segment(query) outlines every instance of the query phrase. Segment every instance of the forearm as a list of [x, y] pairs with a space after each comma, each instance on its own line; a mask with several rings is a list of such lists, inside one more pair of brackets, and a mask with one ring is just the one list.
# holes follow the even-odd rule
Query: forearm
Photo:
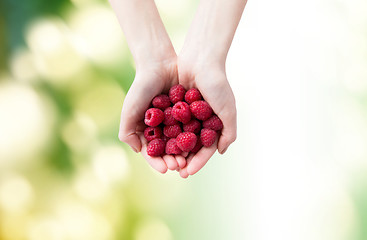
[[182, 52], [193, 52], [191, 48], [197, 48], [197, 57], [205, 61], [209, 60], [225, 62], [226, 57], [233, 39], [237, 27], [247, 0], [202, 0], [199, 4], [197, 12], [187, 35]]
[[156, 60], [158, 61], [163, 60], [160, 58], [169, 58], [175, 56], [174, 50], [170, 40], [157, 10], [154, 0], [110, 0], [110, 3], [116, 14], [119, 22], [122, 28], [129, 47], [137, 65], [148, 60], [152, 61]]

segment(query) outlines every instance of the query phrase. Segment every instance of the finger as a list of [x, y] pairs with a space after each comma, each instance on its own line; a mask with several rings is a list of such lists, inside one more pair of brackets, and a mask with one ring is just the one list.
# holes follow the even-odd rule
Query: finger
[[165, 155], [164, 157], [163, 155], [163, 160], [164, 160], [168, 168], [168, 169], [172, 170], [176, 170], [178, 168], [179, 164], [177, 162], [175, 157], [171, 155]]
[[[187, 171], [187, 167], [185, 167], [179, 170], [180, 177], [181, 176], [183, 178], [187, 178], [189, 175]], [[187, 159], [187, 163], [186, 166], [192, 161], [194, 154], [190, 154]]]
[[190, 175], [192, 175], [198, 172], [208, 161], [213, 155], [217, 149], [217, 139], [214, 144], [211, 146], [207, 148], [208, 147], [203, 147], [199, 152], [194, 155], [190, 163], [187, 164], [187, 173]]
[[218, 143], [218, 150], [220, 154], [223, 154], [228, 148], [236, 139], [237, 135], [237, 124], [236, 109], [232, 110], [232, 114], [220, 114], [219, 117], [222, 120], [223, 124], [223, 128], [220, 135]]
[[162, 157], [152, 157], [147, 154], [147, 142], [142, 134], [139, 134], [139, 137], [142, 142], [142, 146], [141, 153], [142, 155], [151, 166], [154, 169], [163, 174], [167, 172], [168, 169], [166, 164]]
[[186, 160], [183, 156], [179, 155], [176, 155], [175, 157], [178, 164], [179, 168], [184, 168], [186, 165]]
[[134, 133], [130, 133], [130, 135], [126, 136], [125, 134], [120, 132], [119, 135], [120, 142], [121, 141], [127, 143], [132, 149], [134, 151], [137, 153], [141, 151], [141, 143], [139, 137]]
[[189, 153], [187, 152], [182, 152], [181, 155], [182, 156], [185, 158], [187, 157]]

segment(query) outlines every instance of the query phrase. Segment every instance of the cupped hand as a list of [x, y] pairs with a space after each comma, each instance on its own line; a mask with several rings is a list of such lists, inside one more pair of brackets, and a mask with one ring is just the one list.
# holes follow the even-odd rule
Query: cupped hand
[[199, 89], [203, 97], [210, 105], [215, 113], [223, 121], [223, 128], [220, 135], [215, 144], [208, 148], [204, 147], [196, 154], [190, 154], [187, 158], [187, 165], [179, 170], [181, 177], [185, 178], [198, 172], [208, 161], [217, 150], [222, 154], [226, 151], [230, 144], [234, 142], [236, 138], [237, 125], [236, 120], [236, 108], [235, 99], [231, 88], [228, 82], [225, 71], [225, 64], [221, 62], [199, 61], [191, 57], [179, 56], [178, 59], [178, 73], [179, 83], [183, 85], [187, 90], [194, 87]]
[[152, 100], [155, 96], [168, 91], [172, 86], [178, 84], [177, 65], [176, 56], [172, 54], [172, 57], [161, 60], [152, 60], [151, 58], [147, 64], [141, 64], [137, 65], [136, 76], [124, 100], [121, 116], [119, 135], [119, 139], [123, 142], [127, 143], [135, 152], [141, 152], [143, 156], [152, 167], [159, 172], [164, 173], [169, 169], [174, 170], [185, 167], [186, 161], [182, 156], [176, 156], [152, 157], [146, 154], [147, 142], [143, 135], [143, 132], [146, 126], [144, 124], [144, 116], [145, 112], [149, 107]]

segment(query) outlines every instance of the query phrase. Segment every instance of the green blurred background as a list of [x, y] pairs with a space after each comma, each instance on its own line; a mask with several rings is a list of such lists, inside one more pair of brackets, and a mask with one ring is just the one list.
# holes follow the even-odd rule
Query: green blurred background
[[[106, 1], [90, 0], [0, 0], [0, 240], [131, 240], [209, 239], [288, 240], [367, 240], [367, 32], [367, 4], [364, 0], [340, 1], [323, 0], [299, 1], [249, 1], [228, 57], [227, 68], [228, 77], [237, 98], [238, 118], [238, 139], [224, 156], [215, 155], [202, 171], [186, 180], [181, 179], [175, 171], [162, 175], [154, 172], [142, 158], [117, 139], [120, 112], [124, 97], [134, 77], [134, 64], [114, 14]], [[159, 10], [176, 49], [180, 48], [198, 2], [194, 0], [156, 0]]]

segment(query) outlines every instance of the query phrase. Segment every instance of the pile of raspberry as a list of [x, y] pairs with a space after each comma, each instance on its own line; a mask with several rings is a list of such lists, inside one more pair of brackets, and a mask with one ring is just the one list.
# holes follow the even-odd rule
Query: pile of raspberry
[[144, 121], [147, 126], [144, 131], [144, 135], [148, 142], [147, 151], [147, 155], [155, 157], [165, 155], [177, 155], [183, 152], [196, 153], [203, 147], [209, 147], [214, 144], [218, 133], [223, 127], [222, 121], [214, 114], [212, 109], [208, 103], [204, 101], [199, 90], [194, 87], [186, 92], [185, 88], [181, 85], [175, 85], [169, 91], [169, 95], [161, 94], [155, 97], [152, 101], [152, 107], [145, 112], [145, 119]]

